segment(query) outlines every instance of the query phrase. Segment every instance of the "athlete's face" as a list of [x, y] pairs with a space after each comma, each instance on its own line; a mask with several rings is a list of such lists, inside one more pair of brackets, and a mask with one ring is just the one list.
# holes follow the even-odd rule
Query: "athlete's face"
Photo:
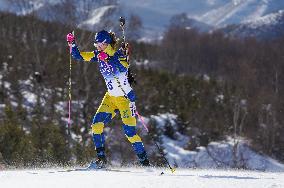
[[95, 43], [95, 46], [99, 51], [103, 51], [107, 48], [108, 44], [106, 43]]

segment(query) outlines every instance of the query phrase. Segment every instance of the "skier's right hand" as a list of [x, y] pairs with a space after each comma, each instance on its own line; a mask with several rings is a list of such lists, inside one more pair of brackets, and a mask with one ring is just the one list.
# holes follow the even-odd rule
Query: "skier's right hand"
[[72, 33], [68, 33], [66, 36], [66, 39], [69, 45], [71, 45], [74, 41], [75, 43], [75, 37]]
[[108, 54], [105, 53], [105, 52], [101, 52], [98, 54], [98, 58], [102, 61], [106, 61], [109, 57]]
[[135, 102], [131, 102], [130, 101], [129, 106], [131, 112], [131, 116], [135, 117], [136, 115], [136, 107]]

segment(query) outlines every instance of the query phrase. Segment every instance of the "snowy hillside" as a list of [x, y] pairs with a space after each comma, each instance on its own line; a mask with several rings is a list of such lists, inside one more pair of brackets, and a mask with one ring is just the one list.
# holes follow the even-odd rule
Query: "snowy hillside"
[[[161, 114], [157, 116], [151, 116], [151, 122], [156, 121], [155, 125], [157, 126], [158, 132], [161, 138], [165, 153], [167, 153], [167, 157], [171, 164], [175, 164], [176, 166], [188, 168], [188, 167], [201, 168], [242, 168], [255, 170], [270, 171], [279, 171], [284, 172], [284, 165], [274, 160], [269, 157], [261, 155], [254, 151], [249, 147], [248, 143], [245, 139], [239, 138], [236, 139], [228, 138], [226, 140], [217, 142], [210, 142], [207, 147], [199, 147], [195, 150], [191, 150], [187, 149], [188, 143], [192, 142], [192, 137], [186, 136], [179, 133], [177, 129], [176, 120], [177, 116], [172, 114]], [[170, 135], [166, 132], [171, 132], [174, 133]]]
[[[137, 2], [137, 1], [120, 0], [121, 4], [125, 7], [126, 12], [132, 12], [139, 15], [141, 17], [146, 30], [151, 30], [155, 33], [156, 32], [161, 33], [169, 23], [170, 19], [175, 15], [183, 13], [187, 14], [188, 18], [194, 19], [200, 22], [208, 25], [214, 28], [221, 28], [231, 24], [239, 24], [248, 21], [253, 21], [258, 19], [268, 14], [273, 13], [284, 9], [284, 1], [274, 0], [207, 0], [197, 1], [193, 0], [189, 0], [161, 1], [155, 1], [149, 0]], [[135, 9], [135, 12], [131, 11]]]
[[229, 188], [284, 188], [284, 173], [266, 173], [247, 171], [230, 171], [208, 170], [194, 170], [178, 169], [175, 173], [171, 174], [168, 170], [164, 170], [165, 174], [160, 176], [161, 170], [159, 169], [155, 169], [150, 171], [139, 169], [122, 169], [122, 172], [100, 171], [86, 171], [64, 172], [59, 169], [51, 169], [49, 170], [31, 170], [9, 171], [0, 171], [0, 187], [11, 188], [25, 187], [32, 188], [51, 188], [67, 188], [90, 187], [111, 188], [109, 187], [122, 188], [134, 187], [141, 188], [155, 188], [159, 187], [164, 188], [183, 188], [187, 187], [202, 188], [221, 188], [219, 187]]
[[257, 20], [266, 19], [265, 16], [272, 14], [284, 9], [284, 1], [278, 0], [202, 0], [198, 1], [194, 0], [141, 0], [137, 1], [123, 0], [116, 0], [110, 1], [102, 0], [93, 2], [92, 0], [74, 2], [74, 5], [55, 0], [51, 1], [41, 0], [25, 1], [26, 3], [15, 3], [5, 0], [0, 0], [0, 10], [4, 10], [14, 12], [18, 14], [25, 14], [34, 13], [43, 19], [48, 20], [58, 19], [66, 23], [67, 19], [71, 17], [62, 9], [70, 6], [70, 13], [79, 18], [75, 20], [79, 27], [87, 28], [93, 30], [103, 27], [107, 27], [113, 30], [116, 24], [110, 21], [122, 15], [128, 17], [133, 14], [138, 15], [141, 19], [143, 24], [142, 37], [156, 39], [161, 37], [164, 31], [169, 24], [172, 17], [184, 13], [190, 21], [187, 26], [196, 28], [204, 31], [210, 28], [222, 28], [232, 24], [240, 24], [250, 22], [254, 22]]
[[276, 38], [280, 36], [283, 36], [284, 32], [284, 12], [282, 9], [281, 11], [267, 15], [252, 21], [248, 21], [239, 25], [234, 25], [236, 26], [226, 28], [224, 29], [227, 34], [234, 36], [239, 36], [243, 37], [250, 36], [254, 36], [258, 38], [267, 39]]
[[[156, 28], [158, 27], [160, 28], [166, 26], [171, 17], [177, 14], [186, 13], [190, 17], [198, 20], [212, 26], [216, 27], [220, 27], [227, 24], [239, 23], [247, 18], [253, 14], [258, 11], [259, 13], [258, 7], [266, 3], [265, 11], [269, 12], [268, 2], [253, 0], [234, 1], [228, 0], [208, 0], [198, 1], [190, 0], [160, 1], [153, 1], [149, 0], [137, 2], [125, 0], [120, 0], [122, 6], [126, 7], [127, 12], [132, 12], [139, 15], [143, 20], [146, 27]], [[258, 17], [264, 14], [264, 12], [257, 14]], [[247, 14], [239, 14], [239, 12], [247, 12]], [[284, 8], [284, 4], [278, 6]]]

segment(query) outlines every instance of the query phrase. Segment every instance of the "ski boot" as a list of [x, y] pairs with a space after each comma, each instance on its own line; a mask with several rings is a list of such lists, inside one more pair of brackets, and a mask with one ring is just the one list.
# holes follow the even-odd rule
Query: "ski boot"
[[137, 154], [137, 155], [139, 159], [140, 165], [143, 167], [150, 167], [150, 163], [147, 156], [146, 152], [144, 151], [143, 153], [139, 154]]
[[104, 157], [98, 157], [96, 160], [91, 162], [87, 168], [87, 170], [95, 170], [102, 169], [106, 169], [107, 163], [106, 158]]

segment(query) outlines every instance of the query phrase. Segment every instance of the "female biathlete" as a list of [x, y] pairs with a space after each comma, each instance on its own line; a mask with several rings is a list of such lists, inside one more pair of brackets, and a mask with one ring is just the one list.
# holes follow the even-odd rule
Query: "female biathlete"
[[126, 137], [131, 143], [135, 152], [138, 157], [139, 161], [142, 166], [149, 166], [149, 161], [141, 139], [137, 134], [136, 129], [136, 117], [135, 94], [128, 80], [128, 72], [129, 64], [127, 60], [127, 56], [124, 48], [116, 49], [117, 43], [114, 33], [110, 33], [104, 30], [103, 30], [95, 34], [95, 40], [94, 44], [96, 48], [93, 52], [80, 52], [76, 44], [74, 35], [70, 32], [67, 36], [67, 41], [72, 49], [71, 52], [72, 57], [77, 60], [98, 63], [101, 74], [104, 78], [107, 87], [107, 91], [95, 115], [91, 126], [92, 128], [93, 139], [95, 146], [97, 155], [97, 159], [91, 162], [88, 168], [91, 169], [96, 169], [105, 168], [107, 164], [105, 153], [105, 147], [104, 126], [111, 121], [111, 120], [116, 114], [119, 111], [123, 123], [123, 127]]

